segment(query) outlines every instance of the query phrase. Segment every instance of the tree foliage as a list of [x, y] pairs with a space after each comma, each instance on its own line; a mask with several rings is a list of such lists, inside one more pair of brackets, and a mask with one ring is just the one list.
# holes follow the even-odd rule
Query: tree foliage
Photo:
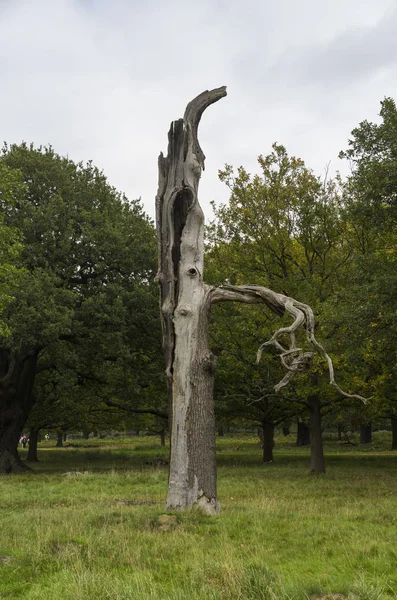
[[[27, 357], [35, 357], [32, 375], [33, 380], [47, 369], [59, 373], [74, 372], [79, 380], [106, 384], [117, 379], [114, 374], [117, 370], [129, 373], [129, 379], [133, 381], [133, 393], [139, 394], [142, 375], [148, 362], [159, 360], [159, 339], [156, 294], [153, 282], [155, 269], [155, 239], [153, 225], [145, 215], [139, 201], [129, 202], [108, 183], [105, 176], [91, 163], [84, 165], [59, 156], [50, 148], [36, 148], [23, 144], [4, 148], [0, 163], [3, 167], [19, 173], [25, 187], [25, 194], [3, 208], [3, 221], [5, 226], [21, 232], [23, 246], [16, 263], [22, 270], [19, 288], [3, 316], [10, 335], [1, 337], [2, 377], [12, 378], [17, 364], [22, 365]], [[25, 398], [22, 420], [26, 419], [33, 402], [33, 395], [28, 392], [29, 400]], [[19, 387], [5, 403], [10, 407], [18, 402], [17, 395], [23, 391]], [[21, 387], [21, 377], [15, 374]]]

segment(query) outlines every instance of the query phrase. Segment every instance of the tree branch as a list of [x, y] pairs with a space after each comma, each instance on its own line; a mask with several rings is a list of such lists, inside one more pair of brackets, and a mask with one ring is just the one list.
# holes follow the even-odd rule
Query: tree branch
[[[239, 286], [225, 285], [217, 288], [213, 288], [209, 291], [211, 303], [218, 303], [224, 301], [234, 301], [252, 304], [264, 303], [275, 313], [281, 316], [287, 312], [293, 319], [293, 323], [288, 327], [284, 327], [277, 330], [270, 339], [259, 347], [257, 355], [257, 362], [259, 362], [264, 348], [271, 345], [277, 349], [282, 363], [288, 372], [280, 382], [274, 388], [276, 392], [288, 384], [292, 377], [297, 373], [306, 371], [309, 367], [314, 354], [313, 352], [304, 352], [296, 346], [295, 334], [301, 327], [305, 329], [308, 342], [324, 357], [327, 363], [330, 379], [330, 383], [344, 397], [360, 399], [363, 403], [367, 403], [367, 399], [357, 394], [350, 394], [343, 391], [335, 381], [334, 370], [332, 361], [325, 349], [316, 339], [314, 335], [315, 323], [314, 315], [311, 307], [298, 301], [291, 297], [277, 293], [265, 287], [253, 285], [245, 285]], [[289, 335], [289, 348], [284, 347], [278, 339], [284, 335]]]
[[139, 414], [151, 414], [162, 418], [168, 421], [168, 413], [152, 408], [134, 408], [119, 404], [119, 403], [108, 400], [105, 400], [105, 404], [110, 407], [115, 407], [125, 411], [134, 413]]

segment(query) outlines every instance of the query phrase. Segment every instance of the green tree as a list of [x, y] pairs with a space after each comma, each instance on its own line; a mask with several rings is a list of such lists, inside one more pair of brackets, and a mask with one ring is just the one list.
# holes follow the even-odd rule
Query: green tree
[[91, 164], [77, 164], [56, 154], [52, 148], [36, 148], [24, 144], [4, 149], [0, 164], [19, 172], [27, 189], [25, 197], [3, 209], [4, 225], [19, 229], [23, 237], [23, 248], [17, 265], [24, 269], [20, 285], [8, 307], [6, 325], [10, 334], [0, 338], [0, 369], [2, 401], [0, 407], [0, 472], [9, 472], [23, 467], [16, 450], [19, 434], [35, 402], [34, 385], [37, 375], [46, 370], [70, 369], [86, 379], [105, 380], [113, 365], [130, 370], [137, 380], [149, 359], [158, 355], [157, 295], [153, 283], [155, 268], [155, 239], [153, 225], [143, 212], [139, 201], [130, 202], [109, 185], [104, 175]]
[[262, 429], [263, 462], [273, 462], [274, 431], [276, 426], [291, 419], [303, 410], [301, 405], [294, 401], [294, 386], [288, 386], [284, 392], [275, 392], [274, 385], [284, 376], [279, 357], [266, 355], [266, 365], [256, 362], [256, 353], [263, 340], [270, 338], [275, 328], [275, 318], [262, 308], [254, 306], [247, 307], [232, 303], [218, 306], [214, 308], [211, 320], [211, 330], [212, 350], [217, 357], [217, 367], [215, 381], [215, 408], [217, 420], [226, 424], [245, 426], [254, 424]]
[[391, 418], [394, 433], [393, 444], [397, 448], [397, 408], [395, 400], [397, 388], [397, 369], [395, 355], [397, 284], [397, 107], [393, 98], [386, 98], [381, 102], [380, 123], [364, 121], [352, 131], [347, 150], [340, 153], [340, 157], [350, 160], [351, 173], [344, 187], [345, 218], [349, 228], [350, 241], [355, 256], [348, 288], [338, 299], [338, 305], [335, 309], [335, 320], [350, 339], [349, 360], [360, 368], [364, 384], [372, 396], [370, 413], [366, 420], [385, 414]]
[[[352, 251], [349, 245], [345, 223], [341, 217], [341, 201], [338, 183], [333, 181], [322, 182], [300, 159], [289, 156], [282, 145], [274, 144], [272, 152], [267, 157], [260, 156], [258, 160], [262, 174], [252, 176], [242, 166], [236, 171], [228, 164], [220, 174], [220, 179], [226, 183], [231, 192], [229, 204], [214, 208], [215, 220], [209, 229], [209, 244], [211, 283], [220, 283], [226, 281], [236, 284], [251, 281], [274, 288], [278, 292], [304, 300], [312, 306], [316, 315], [322, 314], [326, 302], [336, 294], [346, 283], [348, 265], [352, 259]], [[310, 416], [312, 444], [311, 470], [318, 472], [325, 470], [321, 436], [321, 415], [338, 398], [337, 394], [326, 385], [323, 375], [324, 365], [317, 363], [312, 370], [311, 382], [303, 378], [296, 379], [294, 400], [305, 406]], [[323, 338], [329, 332], [320, 323]]]
[[24, 197], [26, 190], [23, 184], [20, 173], [0, 163], [0, 335], [6, 335], [8, 331], [2, 315], [11, 299], [18, 282], [20, 271], [16, 265], [15, 262], [22, 249], [20, 231], [14, 227], [8, 226], [4, 221], [4, 212], [14, 206], [20, 200]]

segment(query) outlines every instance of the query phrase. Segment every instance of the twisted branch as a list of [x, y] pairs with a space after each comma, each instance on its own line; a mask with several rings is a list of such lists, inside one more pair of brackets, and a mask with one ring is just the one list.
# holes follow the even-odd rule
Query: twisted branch
[[[305, 328], [307, 341], [324, 357], [327, 363], [331, 385], [343, 396], [349, 398], [356, 398], [367, 404], [367, 399], [357, 394], [350, 394], [342, 390], [336, 382], [332, 360], [324, 348], [316, 339], [314, 334], [315, 320], [313, 312], [310, 306], [300, 302], [291, 297], [280, 294], [262, 286], [250, 285], [235, 286], [227, 284], [211, 290], [211, 303], [216, 303], [224, 301], [234, 301], [251, 304], [264, 303], [275, 313], [281, 316], [287, 312], [293, 319], [291, 326], [279, 328], [268, 341], [264, 342], [259, 348], [257, 354], [257, 362], [259, 362], [264, 348], [272, 346], [278, 351], [282, 365], [287, 370], [287, 374], [274, 388], [276, 392], [288, 384], [295, 374], [308, 370], [315, 352], [304, 351], [296, 346], [295, 333], [301, 328]], [[280, 338], [287, 335], [290, 343], [287, 348], [280, 342]]]

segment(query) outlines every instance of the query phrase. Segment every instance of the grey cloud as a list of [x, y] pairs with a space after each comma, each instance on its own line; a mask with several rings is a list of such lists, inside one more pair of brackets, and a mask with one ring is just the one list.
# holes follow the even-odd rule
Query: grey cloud
[[[231, 0], [131, 0], [0, 0], [0, 73], [2, 84], [0, 100], [0, 138], [12, 142], [24, 139], [38, 144], [52, 143], [56, 150], [76, 160], [91, 159], [104, 170], [112, 183], [132, 198], [142, 196], [147, 211], [152, 215], [157, 183], [157, 157], [160, 150], [166, 150], [168, 128], [171, 120], [181, 116], [187, 101], [206, 88], [228, 85], [228, 96], [207, 111], [200, 126], [200, 139], [207, 159], [199, 196], [206, 210], [210, 199], [225, 200], [228, 192], [217, 180], [217, 171], [226, 162], [255, 170], [257, 154], [269, 152], [273, 140], [284, 143], [291, 152], [303, 157], [319, 172], [344, 144], [350, 131], [360, 119], [376, 114], [378, 102], [394, 85], [387, 48], [394, 48], [391, 33], [394, 21], [381, 18], [392, 0], [307, 0], [297, 1]], [[319, 64], [342, 62], [352, 70], [363, 74], [343, 85], [330, 67], [328, 92], [324, 94]], [[369, 68], [371, 58], [354, 54], [366, 35], [367, 47], [375, 48], [380, 34], [377, 63]], [[371, 77], [375, 69], [384, 70], [375, 85]]]
[[270, 75], [277, 79], [280, 73], [288, 74], [291, 81], [296, 85], [320, 85], [328, 88], [332, 86], [347, 86], [354, 85], [360, 80], [370, 77], [374, 77], [381, 70], [397, 66], [397, 9], [395, 8], [386, 12], [382, 19], [372, 26], [352, 28], [328, 41], [296, 49], [290, 48], [273, 64], [269, 70]]

